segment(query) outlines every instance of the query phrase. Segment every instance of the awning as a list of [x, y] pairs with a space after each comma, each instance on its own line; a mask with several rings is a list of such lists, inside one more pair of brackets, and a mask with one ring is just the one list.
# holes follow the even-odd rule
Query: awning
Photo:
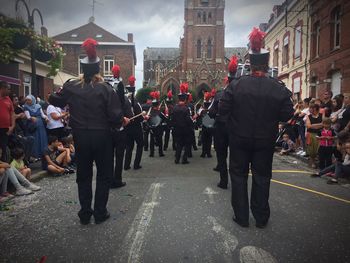
[[19, 86], [21, 83], [21, 81], [19, 79], [6, 76], [2, 75], [0, 75], [0, 79], [1, 81], [5, 81], [9, 83], [10, 84]]

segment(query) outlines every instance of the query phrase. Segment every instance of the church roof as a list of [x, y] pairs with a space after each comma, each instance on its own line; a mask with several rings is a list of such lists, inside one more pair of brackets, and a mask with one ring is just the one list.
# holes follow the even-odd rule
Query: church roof
[[116, 36], [99, 26], [92, 22], [88, 22], [90, 23], [83, 25], [79, 27], [63, 33], [55, 36], [53, 38], [58, 41], [68, 41], [81, 42], [85, 40], [87, 38], [93, 38], [99, 42], [123, 42], [127, 43], [128, 42]]
[[163, 48], [147, 47], [144, 51], [144, 60], [173, 60], [180, 56], [180, 48]]
[[234, 55], [235, 55], [244, 61], [244, 57], [248, 50], [246, 47], [228, 47], [230, 48], [225, 48], [225, 56], [228, 60], [229, 59]]

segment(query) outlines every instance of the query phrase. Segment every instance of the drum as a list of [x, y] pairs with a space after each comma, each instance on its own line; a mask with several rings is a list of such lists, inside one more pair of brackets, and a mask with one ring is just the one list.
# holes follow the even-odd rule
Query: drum
[[210, 118], [208, 114], [205, 114], [203, 118], [202, 119], [202, 126], [204, 126], [206, 128], [214, 128], [215, 120], [215, 119]]
[[161, 117], [158, 115], [154, 115], [156, 116], [152, 116], [148, 121], [148, 125], [149, 125], [151, 129], [154, 128], [156, 128], [160, 126], [162, 121]]

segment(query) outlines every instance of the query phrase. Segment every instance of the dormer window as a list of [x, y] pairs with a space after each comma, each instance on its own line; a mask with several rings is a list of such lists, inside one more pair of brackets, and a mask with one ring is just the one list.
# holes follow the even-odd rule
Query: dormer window
[[209, 0], [201, 0], [201, 4], [204, 5], [208, 6], [207, 5], [209, 4]]
[[102, 34], [98, 34], [97, 33], [96, 38], [102, 38]]
[[72, 38], [77, 38], [78, 35], [74, 33], [72, 34], [71, 35]]

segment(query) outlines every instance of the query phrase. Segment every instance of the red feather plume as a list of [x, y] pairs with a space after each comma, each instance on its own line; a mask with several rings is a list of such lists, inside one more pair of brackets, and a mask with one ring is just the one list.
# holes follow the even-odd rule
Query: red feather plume
[[154, 92], [150, 92], [150, 97], [151, 97], [156, 100], [159, 100], [160, 96], [160, 92], [158, 91], [152, 91]]
[[114, 65], [112, 68], [112, 72], [114, 77], [117, 78], [121, 77], [120, 76], [120, 66], [118, 65]]
[[172, 91], [173, 90], [169, 90], [167, 94], [168, 99], [172, 99], [173, 96]]
[[95, 40], [91, 38], [87, 38], [83, 43], [82, 46], [84, 49], [90, 61], [96, 58], [97, 56], [96, 51], [96, 47], [98, 44], [99, 43]]
[[205, 101], [209, 101], [210, 100], [212, 96], [211, 92], [205, 92], [204, 95], [204, 99]]
[[181, 94], [185, 94], [188, 93], [188, 83], [184, 82], [185, 83], [181, 83], [180, 88], [180, 92]]
[[188, 102], [192, 102], [193, 101], [193, 97], [191, 93], [189, 93], [188, 96]]
[[232, 56], [228, 67], [229, 71], [231, 74], [235, 74], [237, 70], [238, 64], [238, 58], [236, 56]]
[[263, 40], [266, 34], [266, 33], [259, 30], [258, 28], [254, 27], [252, 31], [249, 36], [250, 43], [250, 47], [253, 52], [260, 52], [260, 51], [263, 46]]
[[134, 86], [135, 84], [136, 78], [132, 75], [131, 75], [128, 80], [130, 86]]

